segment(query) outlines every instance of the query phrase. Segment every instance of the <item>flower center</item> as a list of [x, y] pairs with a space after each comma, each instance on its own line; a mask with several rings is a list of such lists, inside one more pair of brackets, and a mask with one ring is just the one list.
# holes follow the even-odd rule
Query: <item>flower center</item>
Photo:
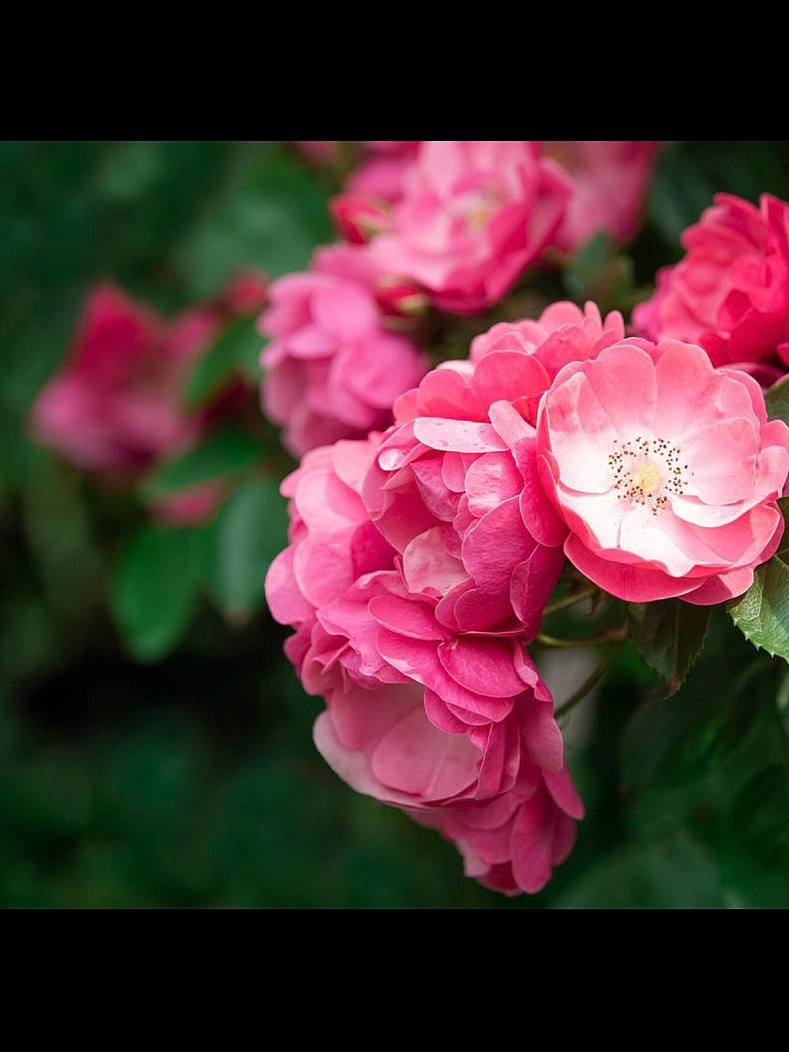
[[662, 472], [659, 465], [653, 461], [645, 460], [633, 469], [632, 474], [633, 486], [639, 490], [644, 496], [651, 496], [662, 487], [663, 477]]
[[503, 201], [501, 195], [493, 186], [484, 185], [477, 190], [468, 195], [463, 207], [464, 218], [469, 227], [475, 232], [484, 228], [491, 216]]
[[625, 442], [615, 440], [613, 449], [608, 458], [608, 464], [612, 471], [618, 498], [647, 506], [655, 514], [666, 504], [669, 496], [684, 494], [688, 479], [688, 464], [683, 463], [681, 450], [663, 438], [648, 439], [639, 436]]

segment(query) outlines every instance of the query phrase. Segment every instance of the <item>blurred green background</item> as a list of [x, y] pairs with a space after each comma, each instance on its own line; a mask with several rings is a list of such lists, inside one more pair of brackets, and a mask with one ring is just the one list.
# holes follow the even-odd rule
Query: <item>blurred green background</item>
[[[289, 463], [263, 428], [255, 464], [242, 451], [226, 467], [233, 495], [211, 524], [172, 531], [150, 525], [135, 495], [105, 492], [26, 439], [29, 405], [63, 357], [87, 290], [105, 277], [169, 315], [209, 295], [240, 266], [257, 266], [273, 277], [306, 267], [314, 246], [333, 240], [325, 200], [337, 188], [331, 174], [312, 170], [284, 143], [5, 143], [0, 146], [0, 437], [0, 576], [0, 905], [7, 907], [287, 907], [306, 908], [777, 907], [787, 905], [789, 866], [786, 771], [789, 688], [786, 666], [747, 646], [721, 610], [713, 618], [707, 650], [680, 691], [670, 698], [633, 650], [626, 648], [588, 711], [568, 757], [588, 807], [575, 851], [541, 895], [508, 900], [465, 879], [456, 849], [398, 812], [352, 793], [325, 765], [311, 743], [311, 725], [322, 703], [305, 695], [280, 650], [286, 632], [267, 615], [261, 594], [265, 567], [284, 542], [286, 506], [275, 490]], [[656, 267], [680, 258], [678, 235], [722, 189], [754, 200], [765, 190], [789, 199], [789, 154], [785, 143], [673, 143], [664, 151], [652, 190], [645, 230], [626, 254], [595, 244], [566, 270], [553, 294], [625, 304], [652, 281]]]

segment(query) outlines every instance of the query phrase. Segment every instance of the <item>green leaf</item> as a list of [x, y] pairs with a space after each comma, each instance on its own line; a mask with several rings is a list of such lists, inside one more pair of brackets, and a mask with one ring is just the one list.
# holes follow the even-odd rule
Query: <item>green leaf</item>
[[141, 661], [155, 661], [171, 650], [187, 629], [195, 608], [198, 587], [202, 579], [206, 562], [206, 535], [203, 531], [186, 529], [164, 529], [147, 524], [129, 539], [121, 556], [111, 584], [110, 605], [114, 619], [131, 654]]
[[765, 392], [765, 402], [767, 407], [768, 415], [771, 420], [781, 420], [785, 423], [789, 424], [789, 379], [784, 378]]
[[607, 854], [595, 865], [591, 867], [551, 904], [555, 908], [650, 908], [654, 909], [707, 908], [721, 908], [726, 905], [715, 858], [685, 830], [656, 843], [640, 843], [628, 845]]
[[264, 341], [257, 331], [254, 319], [244, 318], [228, 327], [209, 351], [198, 363], [190, 377], [186, 390], [185, 403], [187, 408], [192, 408], [205, 402], [219, 391], [236, 374], [240, 373], [254, 379], [258, 372], [258, 361]]
[[[688, 784], [708, 770], [715, 756], [720, 767], [731, 765], [731, 758], [761, 721], [775, 718], [772, 712], [773, 669], [740, 639], [734, 639], [732, 660], [723, 657], [717, 647], [705, 656], [682, 693], [666, 698], [656, 694], [646, 698], [633, 712], [621, 737], [619, 751], [619, 778], [627, 791], [647, 792], [661, 785]], [[769, 751], [759, 746], [766, 759]], [[730, 769], [728, 781], [732, 782], [734, 773]], [[769, 733], [774, 736], [772, 724]]]
[[670, 694], [678, 690], [703, 646], [707, 631], [711, 608], [687, 603], [675, 598], [644, 604], [630, 604], [628, 609], [630, 634], [639, 652], [649, 665], [666, 678]]
[[260, 447], [248, 433], [240, 429], [235, 428], [216, 432], [196, 447], [174, 460], [164, 465], [147, 480], [143, 487], [143, 495], [149, 500], [155, 500], [179, 490], [241, 471], [255, 463], [261, 456]]
[[779, 656], [789, 663], [789, 537], [785, 531], [781, 547], [771, 559], [756, 570], [752, 586], [741, 598], [728, 604], [727, 609], [734, 622], [747, 639], [773, 656]]
[[563, 281], [568, 292], [575, 300], [582, 303], [589, 299], [597, 303], [603, 313], [617, 308], [628, 314], [639, 296], [635, 287], [632, 262], [627, 256], [620, 254], [618, 248], [606, 234], [599, 234], [590, 240], [574, 257], [563, 273]]
[[238, 490], [224, 509], [218, 525], [216, 598], [228, 617], [242, 620], [263, 604], [263, 585], [266, 572], [272, 560], [287, 544], [287, 519], [285, 504], [279, 494], [276, 482], [272, 479], [251, 482]]
[[332, 233], [324, 195], [303, 165], [271, 144], [247, 144], [238, 156], [236, 169], [211, 208], [206, 209], [203, 219], [194, 226], [175, 258], [175, 266], [183, 276], [192, 296], [199, 298], [209, 296], [238, 269], [248, 266], [258, 267], [273, 277], [305, 268], [316, 245], [331, 241]]
[[[751, 906], [768, 905], [785, 898], [786, 879], [789, 875], [789, 841], [787, 837], [787, 783], [781, 768], [782, 753], [781, 730], [774, 698], [783, 670], [764, 656], [758, 656], [725, 618], [715, 624], [710, 645], [684, 691], [671, 699], [650, 699], [633, 714], [620, 743], [618, 799], [623, 803], [622, 817], [631, 836], [646, 844], [657, 843], [683, 829], [705, 844], [717, 861], [727, 905]], [[725, 638], [717, 630], [727, 628]]]

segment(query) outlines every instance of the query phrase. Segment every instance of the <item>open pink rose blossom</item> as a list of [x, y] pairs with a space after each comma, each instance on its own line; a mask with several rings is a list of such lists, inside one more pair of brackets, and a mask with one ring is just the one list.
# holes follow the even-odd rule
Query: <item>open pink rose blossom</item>
[[382, 273], [420, 283], [440, 309], [460, 313], [475, 313], [499, 301], [528, 266], [536, 261], [560, 225], [571, 190], [569, 181], [553, 163], [542, 158], [537, 142], [467, 142], [422, 142], [402, 175], [402, 195], [391, 211], [389, 230], [374, 237], [370, 245], [373, 260]]
[[[335, 771], [354, 789], [400, 808], [455, 842], [463, 856], [467, 874], [507, 894], [538, 891], [571, 849], [583, 808], [564, 765], [562, 737], [554, 720], [551, 697], [517, 636], [455, 632], [438, 618], [439, 600], [428, 587], [414, 591], [398, 554], [371, 522], [359, 493], [381, 443], [380, 435], [364, 441], [344, 442], [311, 452], [282, 486], [290, 501], [290, 546], [273, 562], [266, 580], [267, 600], [276, 619], [296, 628], [285, 649], [309, 692], [323, 695], [328, 705], [314, 727], [315, 744]], [[437, 544], [436, 560], [445, 558]]]
[[783, 532], [783, 519], [777, 505], [789, 472], [789, 428], [780, 421], [767, 422], [763, 394], [753, 378], [737, 369], [715, 369], [702, 348], [667, 339], [656, 345], [632, 338], [604, 349], [595, 359], [569, 364], [559, 373], [540, 405], [536, 436], [542, 477], [569, 531], [563, 550], [574, 565], [601, 588], [625, 600], [643, 602], [677, 596], [696, 604], [714, 604], [742, 594], [752, 584], [754, 568], [774, 554]]
[[727, 194], [719, 194], [697, 223], [684, 231], [681, 240], [688, 253], [680, 263], [657, 272], [657, 291], [651, 300], [636, 307], [633, 316], [635, 330], [653, 340], [669, 337], [694, 342], [705, 348], [716, 366], [734, 365], [752, 373], [766, 387], [781, 377], [789, 366], [789, 204], [767, 194], [761, 196], [759, 209], [749, 202]]
[[544, 146], [545, 154], [559, 163], [573, 182], [573, 192], [556, 239], [558, 247], [571, 253], [600, 232], [605, 233], [616, 240], [625, 242], [638, 233], [660, 143], [652, 141], [545, 141]]
[[383, 328], [384, 312], [376, 299], [372, 285], [375, 275], [364, 250], [341, 245], [336, 249], [325, 249], [316, 255], [312, 270], [282, 277], [270, 285], [270, 307], [262, 316], [259, 327], [272, 340], [260, 359], [266, 372], [262, 391], [264, 413], [283, 428], [283, 442], [295, 456], [342, 438], [363, 436], [371, 429], [389, 425], [393, 399], [419, 381], [427, 365], [411, 339]]

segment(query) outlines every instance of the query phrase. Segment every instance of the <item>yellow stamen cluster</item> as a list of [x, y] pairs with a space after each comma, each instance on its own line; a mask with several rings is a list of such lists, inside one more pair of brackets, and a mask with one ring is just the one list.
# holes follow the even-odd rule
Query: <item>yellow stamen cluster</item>
[[688, 464], [682, 462], [680, 449], [663, 438], [650, 439], [639, 436], [625, 442], [615, 441], [615, 449], [609, 454], [608, 463], [614, 475], [614, 487], [620, 500], [627, 500], [649, 507], [654, 515], [666, 504], [669, 496], [684, 494], [688, 479]]

